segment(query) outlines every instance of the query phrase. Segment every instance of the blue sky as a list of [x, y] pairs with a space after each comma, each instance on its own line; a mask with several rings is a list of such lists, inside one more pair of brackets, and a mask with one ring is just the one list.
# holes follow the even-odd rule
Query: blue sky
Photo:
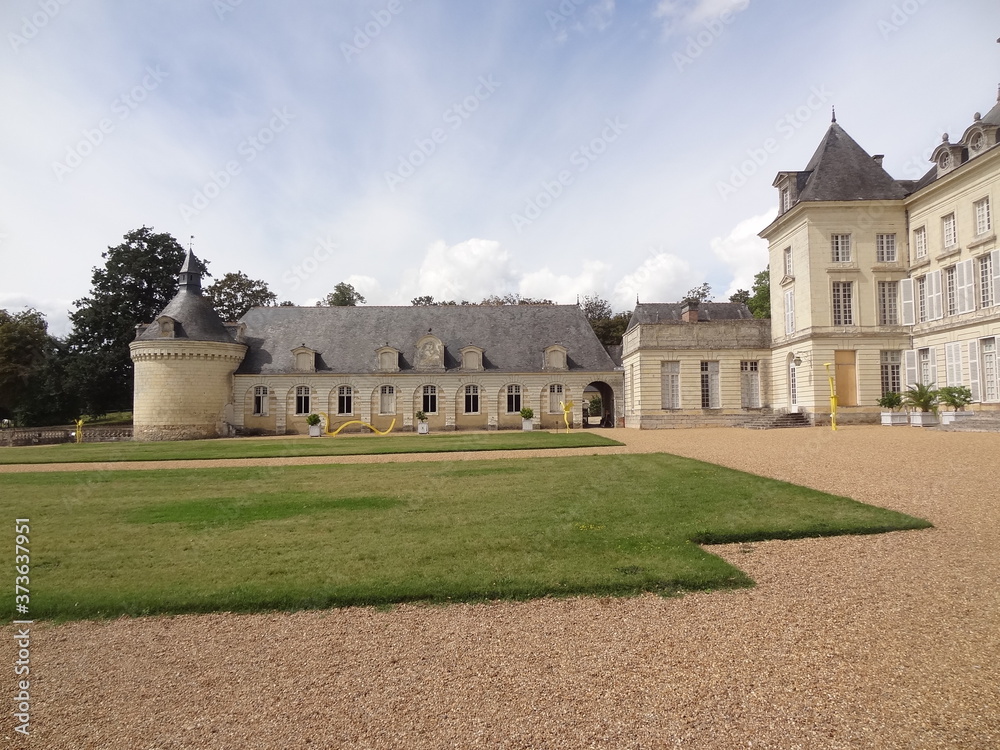
[[0, 11], [0, 87], [6, 107], [0, 123], [0, 307], [41, 309], [57, 336], [68, 332], [66, 310], [89, 291], [91, 270], [125, 233], [144, 224], [169, 233], [210, 261], [215, 276], [237, 270], [266, 281], [282, 298], [309, 305], [346, 279], [375, 304], [406, 304], [416, 295], [472, 300], [509, 292], [573, 303], [578, 295], [600, 294], [622, 311], [641, 301], [672, 301], [705, 280], [722, 300], [766, 265], [766, 247], [755, 235], [774, 217], [776, 172], [803, 168], [825, 132], [833, 104], [840, 124], [897, 178], [917, 178], [945, 130], [956, 136], [995, 103], [1000, 75], [1000, 5], [993, 0], [844, 0], [834, 3], [752, 0], [451, 0], [378, 0], [363, 2], [8, 0]]

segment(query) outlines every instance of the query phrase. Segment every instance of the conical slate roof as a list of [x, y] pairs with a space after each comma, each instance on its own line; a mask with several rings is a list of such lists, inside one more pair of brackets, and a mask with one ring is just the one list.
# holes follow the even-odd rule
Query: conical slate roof
[[[190, 249], [179, 272], [179, 290], [163, 310], [158, 317], [166, 316], [174, 320], [173, 338], [201, 341], [236, 343], [219, 315], [209, 301], [201, 295], [201, 264]], [[160, 335], [160, 326], [150, 325], [135, 339], [141, 341], [156, 340], [167, 338]]]
[[806, 184], [798, 197], [799, 201], [895, 200], [905, 198], [906, 190], [896, 181], [835, 122], [833, 122], [804, 171], [808, 173]]

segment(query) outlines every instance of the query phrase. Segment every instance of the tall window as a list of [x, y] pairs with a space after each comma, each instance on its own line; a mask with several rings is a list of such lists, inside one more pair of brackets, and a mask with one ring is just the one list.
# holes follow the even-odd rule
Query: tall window
[[986, 254], [978, 258], [979, 272], [980, 307], [984, 308], [993, 305], [995, 301], [993, 291], [993, 269], [992, 254]]
[[899, 323], [898, 314], [898, 281], [877, 281], [878, 309], [878, 325], [896, 325]]
[[478, 385], [466, 385], [464, 391], [464, 413], [469, 414], [479, 414], [479, 389]]
[[989, 199], [988, 197], [975, 202], [974, 206], [975, 210], [976, 231], [977, 235], [983, 235], [990, 231], [991, 227], [991, 221]]
[[253, 416], [266, 416], [268, 413], [268, 388], [265, 386], [255, 386], [254, 390], [253, 411]]
[[297, 415], [310, 414], [310, 388], [307, 386], [298, 386], [296, 390], [295, 412]]
[[508, 414], [515, 413], [519, 413], [522, 407], [521, 404], [521, 385], [508, 385], [506, 389], [506, 396], [507, 402], [506, 411]]
[[437, 405], [437, 390], [435, 385], [426, 385], [422, 387], [422, 411], [428, 414], [436, 414], [438, 410]]
[[981, 339], [982, 383], [983, 401], [998, 401], [997, 355], [995, 338]]
[[759, 365], [759, 361], [741, 361], [740, 367], [741, 373], [741, 406], [744, 408], [760, 408], [760, 388]]
[[395, 388], [391, 385], [384, 385], [380, 387], [380, 393], [379, 414], [396, 414]]
[[794, 290], [789, 290], [785, 291], [784, 301], [785, 334], [788, 335], [794, 333], [795, 329], [794, 304]]
[[789, 247], [784, 249], [783, 253], [784, 259], [784, 275], [788, 277], [794, 276], [793, 275], [792, 249]]
[[928, 316], [927, 309], [927, 280], [926, 276], [921, 276], [916, 279], [916, 283], [918, 322], [925, 322]]
[[852, 290], [853, 282], [839, 282], [835, 281], [832, 286], [833, 302], [833, 326], [844, 326], [853, 325]]
[[701, 400], [702, 408], [720, 408], [720, 396], [719, 361], [702, 361], [700, 364], [701, 388]]
[[883, 350], [880, 354], [880, 364], [881, 386], [882, 395], [892, 392], [899, 393], [902, 391], [901, 380], [901, 352], [897, 350]]
[[927, 257], [927, 250], [926, 227], [920, 227], [914, 230], [914, 240], [915, 258], [920, 259]]
[[834, 234], [831, 236], [832, 258], [832, 262], [851, 262], [851, 234]]
[[549, 413], [562, 413], [562, 408], [560, 403], [563, 399], [563, 386], [560, 384], [553, 384], [549, 386], [549, 398], [548, 409]]
[[680, 384], [679, 380], [680, 370], [680, 361], [665, 361], [661, 363], [661, 377], [662, 409], [680, 409]]
[[934, 383], [931, 372], [931, 352], [929, 348], [918, 349], [919, 365], [919, 373], [920, 383], [927, 385], [931, 385]]
[[957, 243], [957, 233], [955, 215], [952, 213], [942, 218], [942, 230], [943, 246], [946, 248], [954, 247]]
[[876, 234], [876, 258], [877, 262], [888, 263], [895, 262], [897, 258], [896, 251], [896, 234]]
[[946, 316], [956, 315], [958, 311], [958, 302], [956, 272], [956, 266], [951, 266], [944, 269], [944, 280], [945, 306]]
[[783, 213], [787, 211], [791, 208], [791, 192], [789, 188], [782, 188], [780, 192], [781, 211]]
[[338, 391], [338, 414], [345, 415], [353, 414], [353, 391], [351, 386], [339, 386]]

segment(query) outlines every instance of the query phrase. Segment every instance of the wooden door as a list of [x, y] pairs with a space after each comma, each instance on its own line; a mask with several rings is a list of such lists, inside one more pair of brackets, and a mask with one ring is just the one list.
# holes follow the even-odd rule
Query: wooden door
[[834, 352], [835, 370], [835, 384], [838, 401], [838, 405], [845, 406], [857, 406], [856, 352], [852, 350], [839, 350]]

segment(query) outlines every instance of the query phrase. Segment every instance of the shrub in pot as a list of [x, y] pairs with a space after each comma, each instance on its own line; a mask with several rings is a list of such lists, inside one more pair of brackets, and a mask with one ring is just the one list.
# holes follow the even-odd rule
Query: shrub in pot
[[877, 403], [883, 410], [881, 414], [881, 424], [886, 426], [899, 425], [904, 425], [908, 423], [908, 415], [896, 411], [903, 405], [903, 400], [902, 395], [897, 392], [888, 392], [881, 397]]
[[418, 423], [417, 428], [418, 434], [429, 434], [429, 427], [426, 414], [422, 411], [414, 413]]
[[309, 435], [312, 437], [318, 437], [322, 435], [321, 418], [318, 414], [312, 413], [306, 417], [306, 422], [309, 427]]
[[911, 408], [910, 423], [914, 426], [936, 426], [938, 422], [937, 410], [938, 400], [938, 391], [929, 384], [920, 383], [910, 387], [902, 396], [903, 404]]
[[949, 424], [958, 418], [971, 415], [973, 413], [964, 409], [973, 401], [971, 390], [965, 386], [946, 386], [938, 389], [938, 401], [949, 409], [941, 412], [941, 424]]
[[533, 422], [532, 422], [534, 414], [533, 409], [526, 407], [520, 410], [520, 415], [522, 419], [522, 430], [527, 431], [531, 431], [533, 428]]

